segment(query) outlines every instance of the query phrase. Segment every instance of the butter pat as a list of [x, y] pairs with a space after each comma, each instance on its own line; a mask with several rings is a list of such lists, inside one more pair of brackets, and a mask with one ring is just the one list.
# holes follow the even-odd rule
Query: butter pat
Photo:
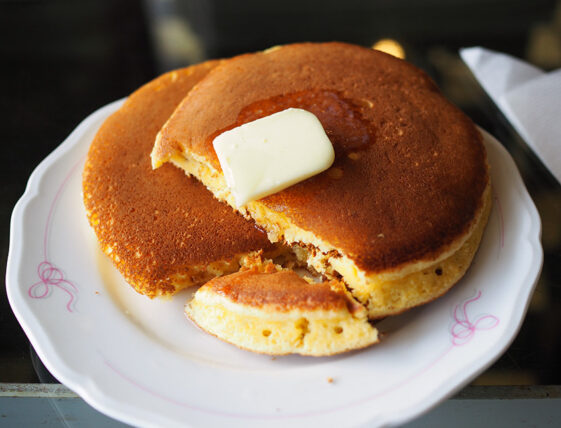
[[285, 110], [226, 131], [215, 138], [213, 144], [228, 186], [234, 197], [237, 208], [249, 202], [270, 195], [328, 169], [332, 165], [335, 156], [333, 147], [320, 122], [315, 115], [305, 110], [294, 108], [290, 108]]

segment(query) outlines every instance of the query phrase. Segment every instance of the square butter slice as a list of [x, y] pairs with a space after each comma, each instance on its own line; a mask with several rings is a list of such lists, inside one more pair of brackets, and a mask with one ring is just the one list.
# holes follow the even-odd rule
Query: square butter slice
[[241, 207], [251, 201], [256, 200], [277, 192], [328, 169], [332, 165], [335, 156], [333, 147], [320, 122], [315, 115], [303, 109], [290, 108], [271, 115], [242, 125], [222, 133], [213, 140], [213, 145], [229, 188], [234, 197], [237, 207]]

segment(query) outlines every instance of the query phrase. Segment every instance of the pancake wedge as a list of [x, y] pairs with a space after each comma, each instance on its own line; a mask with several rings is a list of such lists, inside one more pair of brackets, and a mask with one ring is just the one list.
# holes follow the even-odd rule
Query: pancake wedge
[[212, 145], [213, 138], [225, 131], [290, 107], [306, 109], [318, 117], [336, 150], [335, 163], [327, 171], [265, 198], [250, 202], [238, 210], [267, 231], [270, 241], [288, 243], [303, 261], [320, 273], [335, 278], [341, 278], [358, 300], [367, 307], [370, 318], [380, 318], [432, 300], [445, 292], [460, 279], [468, 268], [478, 247], [491, 206], [491, 187], [482, 137], [470, 119], [443, 97], [430, 78], [411, 64], [377, 51], [341, 43], [303, 43], [238, 57], [223, 62], [205, 77], [184, 99], [158, 134], [151, 156], [153, 168], [170, 161], [204, 183], [217, 198], [236, 208]]
[[204, 330], [225, 341], [247, 350], [274, 355], [281, 355], [294, 353], [313, 356], [325, 356], [366, 347], [378, 342], [378, 331], [368, 322], [366, 309], [353, 299], [339, 280], [319, 283], [308, 282], [293, 271], [280, 269], [270, 264], [258, 267], [254, 266], [236, 273], [211, 280], [200, 288], [185, 308], [187, 315]]
[[254, 223], [233, 212], [228, 206], [217, 201], [204, 186], [170, 165], [153, 172], [150, 163], [150, 154], [156, 134], [191, 88], [216, 66], [218, 62], [208, 62], [203, 64], [165, 74], [144, 86], [131, 95], [121, 108], [106, 120], [94, 138], [88, 153], [83, 174], [83, 196], [88, 218], [103, 251], [107, 254], [124, 277], [137, 291], [150, 297], [172, 294], [184, 287], [202, 283], [216, 276], [237, 271], [247, 255], [265, 250], [266, 254], [279, 252], [270, 244], [265, 234], [256, 228]]

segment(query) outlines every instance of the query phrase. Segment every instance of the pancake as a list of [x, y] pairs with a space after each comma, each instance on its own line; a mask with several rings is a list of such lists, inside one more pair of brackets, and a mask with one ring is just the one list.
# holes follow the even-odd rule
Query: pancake
[[351, 298], [342, 282], [335, 280], [320, 283], [308, 282], [293, 271], [281, 269], [269, 263], [261, 266], [254, 266], [233, 274], [214, 279], [199, 288], [191, 302], [185, 306], [186, 314], [204, 330], [225, 341], [247, 350], [274, 355], [297, 353], [302, 355], [325, 356], [366, 347], [378, 342], [377, 330], [368, 322], [366, 309]]
[[335, 163], [327, 171], [277, 193], [241, 207], [240, 211], [266, 230], [271, 241], [291, 244], [298, 255], [319, 273], [344, 280], [354, 294], [368, 309], [371, 319], [395, 314], [438, 297], [459, 280], [468, 268], [478, 247], [491, 206], [489, 172], [481, 135], [469, 118], [443, 97], [436, 86], [426, 74], [409, 63], [377, 51], [342, 43], [305, 43], [281, 47], [258, 53], [244, 55], [222, 62], [188, 94], [159, 133], [151, 155], [153, 168], [170, 161], [203, 182], [217, 198], [236, 208], [212, 145], [213, 138], [229, 129], [290, 107], [307, 109], [319, 118], [336, 151]]
[[102, 249], [110, 258], [124, 277], [137, 291], [150, 297], [172, 294], [184, 287], [202, 283], [216, 276], [237, 271], [247, 255], [264, 250], [268, 253], [276, 251], [263, 232], [256, 228], [254, 222], [245, 219], [217, 200], [198, 182], [171, 165], [167, 165], [156, 171], [152, 170], [149, 156], [156, 134], [190, 89], [218, 64], [214, 61], [165, 74], [144, 86], [131, 95], [121, 108], [106, 120], [99, 130], [90, 147], [83, 174], [83, 197], [89, 221], [95, 232]]

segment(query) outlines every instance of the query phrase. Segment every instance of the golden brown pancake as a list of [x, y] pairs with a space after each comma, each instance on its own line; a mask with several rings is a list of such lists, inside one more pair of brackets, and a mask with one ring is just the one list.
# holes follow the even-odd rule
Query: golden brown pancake
[[237, 271], [244, 256], [261, 249], [272, 250], [272, 246], [263, 232], [256, 228], [254, 223], [233, 212], [228, 206], [219, 202], [198, 182], [171, 165], [167, 165], [157, 171], [152, 170], [149, 156], [156, 134], [189, 90], [219, 63], [214, 61], [165, 74], [134, 92], [119, 110], [107, 119], [98, 132], [89, 150], [83, 175], [83, 187], [84, 201], [90, 223], [96, 234], [102, 249], [112, 260], [124, 277], [138, 292], [151, 297], [173, 293], [186, 286], [201, 283], [218, 275]]
[[350, 296], [341, 282], [336, 280], [320, 283], [308, 282], [291, 270], [283, 270], [269, 263], [263, 266], [254, 266], [236, 273], [211, 280], [199, 289], [191, 302], [186, 305], [186, 314], [204, 330], [243, 349], [274, 355], [297, 353], [304, 355], [325, 356], [365, 347], [378, 342], [377, 330], [367, 321], [367, 311]]
[[294, 246], [302, 259], [321, 273], [342, 278], [369, 311], [370, 317], [377, 318], [396, 313], [431, 300], [445, 292], [465, 273], [478, 247], [490, 207], [490, 183], [482, 137], [469, 118], [443, 97], [429, 77], [411, 64], [380, 52], [342, 43], [303, 43], [241, 56], [221, 63], [187, 95], [158, 135], [152, 154], [154, 168], [169, 160], [199, 179], [220, 199], [234, 205], [212, 145], [214, 137], [231, 128], [290, 107], [302, 108], [316, 114], [335, 147], [336, 158], [332, 167], [325, 172], [268, 197], [248, 203], [240, 212], [254, 218], [273, 241], [284, 241]]

